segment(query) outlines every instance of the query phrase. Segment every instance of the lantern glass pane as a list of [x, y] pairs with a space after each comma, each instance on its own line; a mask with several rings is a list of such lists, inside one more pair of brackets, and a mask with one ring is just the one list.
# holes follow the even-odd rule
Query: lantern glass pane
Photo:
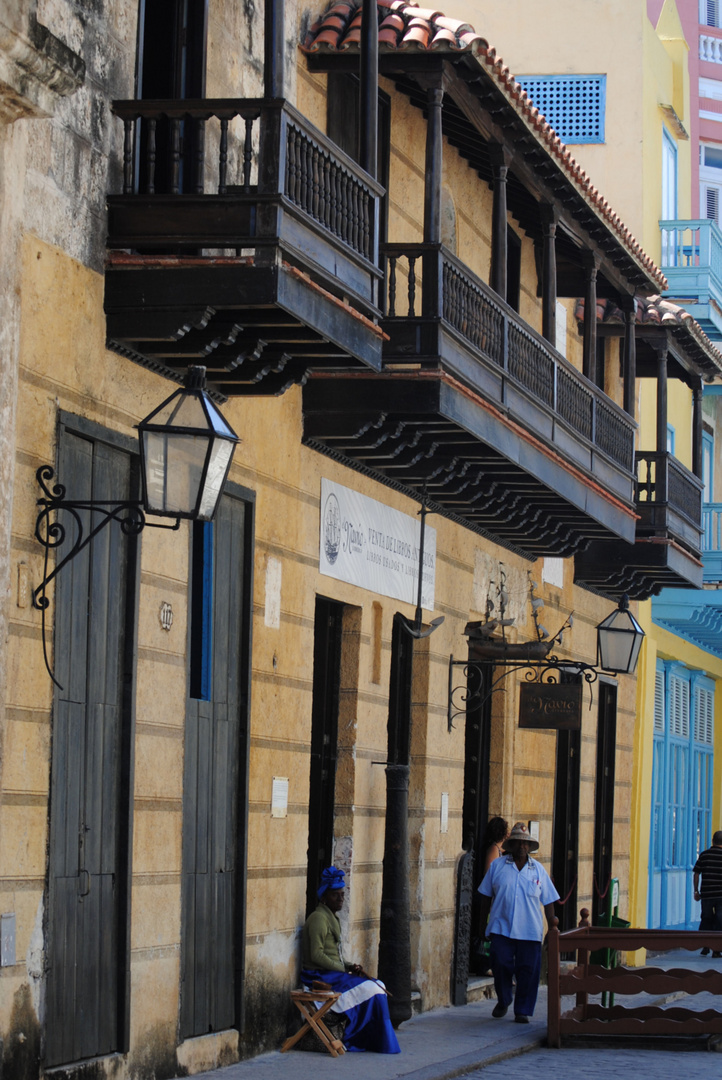
[[198, 513], [198, 518], [202, 520], [209, 520], [213, 517], [218, 499], [221, 493], [230, 460], [235, 448], [235, 444], [224, 439], [215, 439], [210, 450], [207, 473]]
[[600, 654], [601, 665], [604, 670], [626, 672], [628, 668], [631, 653], [634, 642], [634, 636], [632, 632], [623, 630], [612, 631], [608, 629], [599, 631]]
[[208, 429], [208, 421], [201, 400], [198, 396], [184, 392], [168, 400], [157, 412], [153, 414], [151, 419], [154, 426], [162, 426], [183, 427], [199, 429]]
[[181, 435], [144, 431], [143, 435], [146, 466], [146, 492], [148, 509], [153, 513], [191, 515], [197, 504], [199, 491], [208, 444], [207, 438], [201, 436]]

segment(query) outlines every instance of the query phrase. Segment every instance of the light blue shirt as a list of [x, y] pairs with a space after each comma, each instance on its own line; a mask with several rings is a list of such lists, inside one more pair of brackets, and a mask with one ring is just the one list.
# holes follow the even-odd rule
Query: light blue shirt
[[481, 894], [492, 898], [492, 902], [486, 934], [499, 934], [513, 939], [543, 941], [543, 906], [560, 899], [559, 894], [544, 868], [530, 856], [521, 870], [517, 869], [513, 856], [507, 855], [495, 859], [490, 866], [478, 889]]

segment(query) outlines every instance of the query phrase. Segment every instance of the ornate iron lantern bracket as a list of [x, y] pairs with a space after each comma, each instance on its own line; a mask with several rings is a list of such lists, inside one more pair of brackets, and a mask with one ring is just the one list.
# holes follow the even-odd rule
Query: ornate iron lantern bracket
[[[42, 611], [42, 635], [45, 666], [52, 680], [59, 689], [63, 689], [55, 678], [48, 659], [46, 615], [50, 602], [47, 596], [47, 587], [65, 566], [90, 544], [93, 539], [112, 521], [117, 521], [126, 536], [138, 536], [146, 526], [176, 531], [180, 526], [180, 517], [171, 525], [147, 521], [140, 500], [102, 501], [66, 499], [66, 487], [59, 483], [52, 483], [56, 473], [50, 465], [43, 465], [36, 471], [36, 478], [44, 496], [36, 501], [40, 508], [35, 527], [35, 537], [45, 550], [42, 582], [32, 593], [33, 606]], [[101, 516], [101, 520], [87, 533], [84, 527], [82, 511], [90, 511]], [[50, 571], [49, 564], [51, 550], [58, 552], [72, 537], [74, 542]], [[56, 516], [62, 513], [70, 515], [73, 525], [65, 523]]]
[[[479, 708], [486, 703], [494, 692], [505, 689], [500, 685], [507, 677], [515, 672], [525, 672], [524, 681], [553, 683], [559, 681], [563, 674], [581, 676], [590, 688], [590, 709], [592, 705], [592, 684], [597, 681], [599, 673], [596, 667], [587, 663], [559, 658], [552, 654], [540, 659], [505, 658], [501, 652], [498, 657], [489, 656], [482, 659], [455, 660], [452, 653], [449, 659], [448, 683], [447, 730], [451, 732], [458, 717], [466, 714], [468, 710]], [[488, 686], [484, 687], [484, 668], [504, 668], [499, 675], [495, 673]], [[455, 686], [455, 669], [460, 669], [467, 682]]]

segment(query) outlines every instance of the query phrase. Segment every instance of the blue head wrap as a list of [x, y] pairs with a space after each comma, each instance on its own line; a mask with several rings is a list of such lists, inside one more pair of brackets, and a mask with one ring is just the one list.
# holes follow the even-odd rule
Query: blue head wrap
[[345, 888], [345, 871], [332, 866], [324, 869], [321, 876], [320, 885], [317, 891], [318, 898], [321, 899], [327, 890], [339, 890]]

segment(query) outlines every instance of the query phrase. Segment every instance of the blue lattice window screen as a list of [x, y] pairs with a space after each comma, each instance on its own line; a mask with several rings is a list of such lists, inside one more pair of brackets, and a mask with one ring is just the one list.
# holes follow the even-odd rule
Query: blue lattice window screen
[[600, 143], [605, 142], [605, 117], [606, 75], [549, 75], [518, 77], [518, 81], [562, 141], [569, 144]]

